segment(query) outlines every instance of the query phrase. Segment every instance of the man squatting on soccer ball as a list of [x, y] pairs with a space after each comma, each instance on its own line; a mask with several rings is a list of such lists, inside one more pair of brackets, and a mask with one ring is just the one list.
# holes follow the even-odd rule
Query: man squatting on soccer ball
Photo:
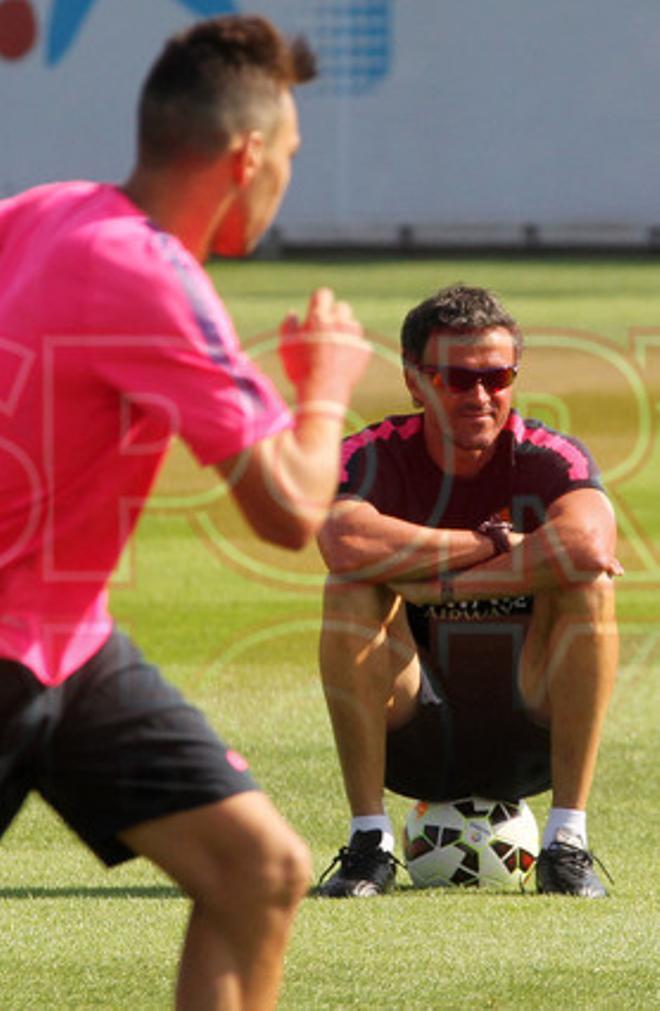
[[301, 42], [289, 43], [263, 18], [229, 17], [204, 21], [168, 43], [147, 78], [140, 101], [138, 163], [124, 187], [78, 181], [43, 186], [0, 203], [0, 315], [5, 399], [0, 417], [0, 658], [0, 830], [8, 826], [30, 790], [35, 788], [108, 866], [141, 854], [163, 869], [194, 900], [177, 983], [177, 1008], [265, 1009], [275, 1005], [285, 945], [297, 905], [308, 888], [309, 860], [306, 848], [254, 783], [238, 755], [225, 747], [205, 721], [113, 625], [107, 609], [107, 583], [145, 502], [171, 435], [179, 433], [202, 464], [218, 467], [250, 524], [261, 537], [288, 548], [299, 548], [316, 534], [336, 491], [345, 405], [369, 355], [350, 307], [324, 288], [313, 294], [304, 323], [287, 317], [279, 350], [295, 392], [294, 414], [241, 350], [232, 324], [200, 264], [212, 251], [240, 256], [252, 248], [271, 221], [289, 181], [291, 160], [300, 140], [291, 88], [314, 72], [309, 49]]
[[491, 292], [459, 285], [438, 292], [408, 313], [401, 332], [404, 379], [419, 413], [386, 418], [345, 440], [340, 495], [320, 535], [320, 546], [330, 572], [326, 587], [321, 648], [322, 677], [352, 818], [349, 843], [335, 859], [340, 868], [317, 889], [327, 897], [379, 894], [394, 880], [393, 829], [383, 807], [383, 789], [424, 800], [448, 800], [470, 795], [516, 800], [552, 788], [552, 803], [537, 866], [537, 889], [593, 897], [605, 895], [587, 848], [586, 808], [618, 659], [613, 580], [622, 570], [615, 556], [615, 519], [589, 453], [580, 442], [520, 416], [510, 405], [523, 344], [519, 326]]

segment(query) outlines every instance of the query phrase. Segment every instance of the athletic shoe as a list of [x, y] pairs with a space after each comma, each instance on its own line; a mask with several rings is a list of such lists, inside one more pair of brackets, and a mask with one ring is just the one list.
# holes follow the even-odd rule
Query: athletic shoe
[[[380, 848], [382, 834], [379, 829], [365, 831], [358, 830], [353, 835], [348, 846], [342, 847], [327, 869], [323, 873], [313, 894], [323, 897], [333, 898], [356, 897], [369, 897], [384, 894], [392, 888], [395, 880], [397, 860], [393, 855]], [[326, 881], [327, 876], [338, 863], [340, 868]]]
[[603, 898], [608, 894], [606, 889], [593, 869], [594, 859], [593, 855], [581, 846], [581, 840], [575, 837], [562, 836], [551, 843], [549, 847], [541, 850], [536, 865], [537, 892], [542, 893], [556, 893], [591, 898]]

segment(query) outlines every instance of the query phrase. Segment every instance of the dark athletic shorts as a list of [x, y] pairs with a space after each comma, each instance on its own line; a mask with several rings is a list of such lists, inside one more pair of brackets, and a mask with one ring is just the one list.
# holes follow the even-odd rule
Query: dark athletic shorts
[[422, 680], [416, 714], [411, 721], [387, 735], [386, 786], [394, 792], [417, 799], [444, 801], [468, 795], [514, 801], [546, 790], [551, 786], [549, 729], [530, 719], [518, 690], [518, 664], [533, 605], [527, 598], [520, 598], [518, 613], [489, 615], [488, 609], [438, 619], [410, 606], [407, 615], [422, 659]]
[[60, 686], [45, 687], [20, 663], [0, 658], [0, 835], [6, 830], [29, 792], [36, 789], [105, 864], [111, 866], [135, 856], [116, 836], [123, 830], [149, 820], [214, 802], [257, 787], [240, 756], [222, 743], [199, 710], [187, 703], [179, 691], [163, 679], [156, 667], [149, 665], [128, 638], [115, 631], [100, 651]]

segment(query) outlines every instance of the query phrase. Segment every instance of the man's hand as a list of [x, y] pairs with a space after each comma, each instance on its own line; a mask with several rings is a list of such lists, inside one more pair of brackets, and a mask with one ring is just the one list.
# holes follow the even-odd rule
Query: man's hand
[[298, 393], [299, 401], [328, 399], [345, 404], [351, 391], [365, 370], [371, 354], [370, 346], [363, 338], [363, 330], [347, 301], [337, 301], [331, 289], [321, 287], [311, 295], [305, 318], [301, 321], [294, 312], [287, 315], [280, 327], [280, 355], [286, 374]]
[[281, 326], [280, 356], [286, 373], [297, 391], [293, 426], [253, 446], [245, 454], [221, 462], [219, 466], [222, 475], [231, 477], [233, 494], [243, 514], [255, 532], [264, 539], [288, 548], [301, 548], [318, 532], [334, 499], [338, 481], [340, 449], [346, 407], [352, 390], [366, 368], [371, 352], [349, 305], [335, 300], [334, 294], [324, 287], [311, 296], [305, 319], [301, 323], [294, 314], [288, 315]]

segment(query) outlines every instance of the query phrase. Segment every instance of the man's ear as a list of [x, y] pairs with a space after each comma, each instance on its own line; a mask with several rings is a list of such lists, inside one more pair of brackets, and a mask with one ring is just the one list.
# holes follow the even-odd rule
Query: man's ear
[[233, 181], [237, 187], [242, 188], [248, 186], [262, 165], [264, 153], [264, 137], [262, 132], [258, 130], [253, 130], [239, 136], [231, 152]]
[[410, 393], [414, 407], [419, 408], [423, 407], [423, 401], [420, 399], [417, 378], [417, 371], [411, 366], [407, 364], [404, 364], [403, 371], [405, 383]]

